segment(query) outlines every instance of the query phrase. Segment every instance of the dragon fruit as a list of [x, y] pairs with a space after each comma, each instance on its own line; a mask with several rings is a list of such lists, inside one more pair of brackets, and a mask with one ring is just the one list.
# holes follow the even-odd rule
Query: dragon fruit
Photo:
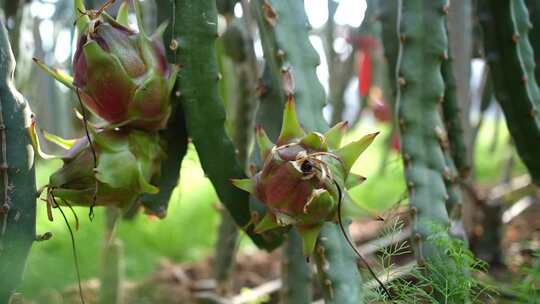
[[324, 134], [313, 132], [307, 134], [299, 125], [293, 101], [289, 101], [285, 107], [281, 132], [275, 146], [270, 140], [263, 129], [259, 127], [255, 130], [261, 158], [263, 162], [261, 170], [248, 179], [231, 180], [234, 185], [250, 193], [266, 205], [267, 211], [266, 215], [255, 223], [255, 232], [259, 233], [286, 226], [293, 226], [297, 228], [303, 240], [303, 251], [306, 256], [311, 254], [323, 223], [327, 221], [337, 221], [339, 200], [346, 204], [352, 202], [345, 189], [360, 182], [365, 179], [349, 172], [358, 157], [371, 143], [378, 133], [370, 134], [339, 149], [342, 137], [347, 127], [345, 122], [339, 123]]
[[148, 130], [164, 129], [171, 111], [170, 98], [178, 68], [167, 63], [162, 37], [165, 26], [160, 26], [156, 33], [150, 37], [146, 35], [142, 27], [140, 5], [138, 1], [134, 1], [139, 25], [139, 33], [127, 27], [127, 1], [122, 4], [117, 21], [104, 12], [105, 6], [98, 11], [86, 10], [81, 0], [75, 0], [77, 15], [77, 26], [80, 32], [73, 62], [74, 78], [46, 66], [35, 59], [36, 63], [48, 73], [64, 84], [77, 91], [85, 107], [113, 127], [125, 126]]
[[141, 193], [156, 193], [160, 190], [150, 182], [160, 174], [161, 162], [165, 156], [160, 138], [157, 133], [132, 129], [128, 130], [108, 130], [96, 131], [91, 129], [92, 144], [96, 155], [97, 165], [94, 169], [94, 161], [92, 148], [88, 143], [87, 137], [74, 140], [65, 140], [50, 134], [44, 133], [47, 139], [68, 150], [61, 157], [64, 162], [63, 166], [51, 175], [47, 186], [49, 194], [53, 196], [59, 205], [66, 204], [74, 206], [91, 206], [94, 202], [95, 195], [95, 205], [125, 207], [132, 203]]

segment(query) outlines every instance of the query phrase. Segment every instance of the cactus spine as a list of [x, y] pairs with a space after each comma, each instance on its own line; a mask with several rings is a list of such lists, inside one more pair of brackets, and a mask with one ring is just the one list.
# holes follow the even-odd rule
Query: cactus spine
[[[443, 174], [447, 170], [444, 152], [440, 145], [446, 141], [446, 133], [439, 114], [438, 108], [444, 97], [445, 85], [441, 70], [441, 65], [448, 55], [448, 40], [445, 25], [448, 6], [446, 0], [408, 0], [400, 2], [399, 32], [400, 46], [398, 65], [398, 99], [397, 103], [398, 123], [401, 135], [402, 154], [411, 210], [411, 218], [413, 225], [412, 243], [419, 265], [428, 265], [437, 269], [426, 272], [426, 276], [435, 282], [433, 286], [448, 286], [452, 290], [454, 282], [444, 275], [439, 275], [455, 271], [453, 260], [448, 258], [444, 247], [439, 244], [448, 239], [449, 218], [445, 206], [448, 196]], [[464, 301], [457, 295], [450, 295], [455, 303]]]
[[[308, 30], [308, 23], [302, 1], [268, 1], [259, 0], [253, 1], [254, 13], [258, 23], [265, 57], [268, 69], [263, 80], [267, 77], [273, 80], [270, 84], [275, 91], [267, 96], [273, 96], [272, 104], [265, 105], [264, 94], [261, 98], [261, 107], [265, 106], [277, 108], [275, 101], [283, 102], [286, 96], [294, 96], [300, 123], [307, 131], [325, 132], [328, 128], [321, 111], [325, 103], [325, 93], [317, 78], [315, 71], [316, 67], [319, 63], [319, 57], [309, 41]], [[326, 303], [359, 303], [361, 299], [361, 279], [356, 267], [355, 257], [343, 238], [337, 225], [330, 223], [324, 223], [315, 249], [315, 258], [321, 283]], [[287, 300], [292, 303], [309, 303], [311, 296], [304, 270], [288, 269], [286, 277], [289, 289], [303, 288], [301, 293], [297, 291], [295, 297]], [[279, 129], [269, 129], [269, 134], [275, 131], [275, 138], [279, 133]], [[289, 240], [294, 237], [289, 234]], [[302, 302], [295, 302], [297, 298]], [[290, 244], [294, 246], [299, 244]]]
[[540, 142], [540, 117], [538, 111], [540, 104], [540, 95], [534, 72], [534, 57], [528, 37], [528, 32], [530, 25], [526, 8], [522, 0], [511, 1], [507, 0], [501, 0], [491, 1], [483, 0], [478, 2], [479, 8], [479, 17], [483, 32], [485, 51], [487, 60], [494, 83], [495, 95], [505, 115], [508, 127], [516, 146], [518, 153], [528, 170], [535, 184], [540, 185], [540, 145], [532, 144]]
[[29, 250], [36, 236], [35, 225], [35, 212], [36, 196], [34, 164], [34, 153], [27, 129], [31, 126], [30, 110], [26, 101], [15, 89], [13, 74], [15, 67], [15, 62], [4, 24], [0, 20], [0, 161], [0, 228], [0, 303], [8, 303], [11, 295], [20, 283]]

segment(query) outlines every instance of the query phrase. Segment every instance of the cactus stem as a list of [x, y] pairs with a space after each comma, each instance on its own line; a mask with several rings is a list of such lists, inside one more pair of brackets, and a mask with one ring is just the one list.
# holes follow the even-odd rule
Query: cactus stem
[[0, 102], [0, 139], [1, 149], [0, 170], [2, 175], [3, 185], [3, 203], [1, 207], [0, 214], [2, 217], [2, 228], [1, 235], [3, 236], [6, 231], [8, 217], [8, 213], [10, 208], [9, 189], [10, 188], [9, 183], [8, 169], [9, 167], [7, 161], [7, 152], [6, 127], [4, 121], [2, 109], [2, 105]]
[[30, 110], [26, 101], [15, 88], [14, 80], [15, 60], [9, 41], [8, 33], [0, 19], [0, 99], [0, 189], [0, 274], [0, 303], [7, 303], [21, 280], [28, 253], [35, 238], [35, 209], [36, 201], [33, 193], [35, 189], [35, 177], [33, 153], [27, 131], [30, 120]]

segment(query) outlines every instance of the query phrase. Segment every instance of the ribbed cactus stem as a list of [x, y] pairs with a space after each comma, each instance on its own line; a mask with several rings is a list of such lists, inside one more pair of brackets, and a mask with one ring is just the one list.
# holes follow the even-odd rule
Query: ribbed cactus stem
[[29, 1], [19, 0], [14, 1], [3, 1], [3, 7], [6, 20], [10, 20], [9, 26], [8, 30], [13, 52], [17, 63], [15, 74], [15, 82], [18, 89], [23, 91], [28, 86], [31, 73], [32, 57], [34, 50], [34, 40], [32, 32], [34, 27], [34, 19], [31, 14], [30, 3]]
[[[186, 0], [176, 0], [175, 4], [176, 12], [174, 29], [178, 62], [182, 67], [179, 73], [178, 82], [178, 87], [181, 94], [181, 103], [185, 111], [187, 129], [198, 153], [203, 168], [213, 185], [220, 199], [240, 227], [246, 227], [251, 217], [249, 203], [249, 195], [234, 187], [230, 182], [230, 178], [241, 178], [245, 177], [242, 167], [237, 161], [234, 145], [227, 135], [224, 128], [225, 112], [218, 93], [218, 79], [215, 46], [215, 41], [217, 37], [217, 12], [215, 0], [190, 1]], [[246, 231], [256, 244], [262, 247], [268, 246], [265, 240], [259, 235]]]
[[102, 252], [102, 264], [100, 282], [100, 304], [119, 304], [124, 303], [123, 296], [122, 284], [124, 272], [123, 257], [123, 246], [121, 241], [115, 237], [115, 233], [117, 222], [119, 219], [119, 211], [115, 208], [107, 208], [106, 215], [104, 241]]
[[396, 67], [399, 49], [399, 41], [397, 31], [397, 24], [399, 4], [399, 0], [394, 0], [390, 1], [378, 1], [378, 15], [381, 22], [381, 36], [383, 43], [384, 54], [387, 64], [388, 75], [391, 80], [390, 83], [391, 94], [387, 94], [387, 101], [394, 105], [396, 97]]
[[105, 257], [102, 262], [103, 271], [100, 282], [101, 283], [100, 294], [100, 304], [119, 304], [124, 303], [124, 299], [122, 283], [124, 270], [123, 259], [123, 243], [119, 240], [114, 240], [109, 244], [105, 245], [104, 251]]
[[292, 230], [287, 234], [287, 238], [283, 247], [283, 253], [281, 267], [282, 278], [281, 303], [288, 304], [309, 303], [312, 296], [311, 278], [312, 278], [311, 268], [306, 264], [304, 255], [302, 251], [302, 241], [297, 231]]
[[534, 72], [534, 57], [528, 37], [528, 32], [530, 25], [526, 8], [522, 0], [495, 0], [491, 1], [481, 0], [478, 4], [479, 19], [483, 30], [484, 43], [486, 56], [494, 84], [495, 95], [504, 113], [510, 133], [515, 143], [519, 155], [529, 172], [535, 184], [540, 185], [540, 145], [530, 143], [540, 142], [540, 116], [538, 112], [540, 105], [540, 95]]
[[[161, 169], [161, 174], [154, 183], [160, 187], [159, 193], [155, 194], [144, 194], [141, 199], [143, 205], [148, 212], [162, 218], [166, 217], [169, 202], [172, 194], [179, 182], [181, 164], [187, 151], [188, 137], [186, 128], [185, 115], [180, 99], [181, 93], [177, 85], [172, 91], [171, 101], [172, 107], [172, 113], [169, 119], [165, 130], [160, 131], [160, 136], [166, 143], [165, 147], [166, 159], [162, 162]], [[159, 5], [157, 13], [157, 22], [160, 24], [170, 22], [172, 5]], [[172, 31], [169, 26], [163, 34], [163, 41], [165, 46], [171, 45]], [[171, 49], [167, 46], [167, 60], [177, 65], [174, 54]], [[126, 6], [128, 2], [123, 2], [121, 6], [123, 12], [121, 13], [127, 20], [127, 15], [128, 11]]]
[[276, 13], [274, 31], [278, 48], [275, 56], [282, 57], [285, 63], [280, 68], [283, 81], [282, 85], [286, 95], [290, 94], [294, 95], [298, 115], [302, 125], [307, 129], [321, 132], [325, 131], [328, 127], [322, 115], [322, 109], [325, 104], [325, 92], [316, 75], [316, 68], [320, 63], [319, 56], [309, 40], [309, 22], [304, 10], [304, 6], [302, 1], [266, 1], [269, 10], [273, 9]]
[[15, 89], [13, 74], [15, 67], [15, 62], [4, 24], [0, 20], [0, 176], [1, 180], [0, 187], [0, 303], [8, 303], [11, 295], [20, 283], [29, 250], [36, 236], [35, 225], [35, 212], [36, 196], [34, 162], [34, 154], [27, 128], [31, 125], [30, 110], [26, 101]]
[[471, 167], [468, 158], [467, 148], [465, 142], [465, 136], [462, 121], [462, 117], [463, 113], [457, 98], [456, 82], [452, 65], [452, 56], [449, 55], [447, 59], [442, 64], [442, 73], [445, 83], [445, 89], [444, 100], [442, 106], [444, 122], [448, 135], [449, 152], [461, 178], [466, 178], [470, 173]]
[[[473, 49], [473, 17], [472, 0], [454, 0], [449, 2], [448, 16], [447, 19], [449, 43], [449, 57], [451, 60], [451, 68], [456, 76], [453, 81], [455, 84], [454, 92], [455, 98], [455, 103], [461, 111], [460, 115], [452, 120], [456, 121], [450, 125], [445, 118], [453, 158], [460, 176], [466, 177], [470, 174], [473, 159], [471, 146], [473, 142], [472, 139], [472, 131], [469, 114], [471, 110], [471, 87], [470, 83], [471, 73], [471, 64]], [[460, 119], [461, 122], [458, 128], [458, 119]], [[446, 78], [444, 70], [442, 75]]]
[[[213, 276], [216, 281], [216, 290], [219, 295], [224, 296], [230, 296], [233, 290], [233, 281], [231, 278], [234, 271], [235, 259], [238, 247], [238, 228], [228, 211], [224, 209], [220, 209], [221, 219], [217, 232], [218, 233], [214, 251], [215, 258], [213, 264]], [[219, 69], [222, 76], [219, 83], [219, 90], [225, 106], [227, 118], [226, 124], [226, 128], [236, 145], [234, 137], [236, 117], [237, 113], [235, 103], [238, 98], [238, 88], [239, 86], [234, 62], [226, 55], [225, 36], [229, 34], [225, 34], [220, 37], [216, 46]], [[217, 1], [218, 12], [227, 17], [227, 23], [234, 19], [233, 7], [224, 6], [220, 7], [220, 2]], [[230, 31], [229, 25], [226, 33]], [[219, 9], [227, 9], [225, 12]]]
[[219, 295], [227, 296], [231, 294], [233, 286], [232, 274], [234, 270], [235, 260], [238, 247], [238, 240], [239, 230], [234, 220], [228, 212], [227, 210], [221, 210], [221, 220], [218, 231], [218, 238], [215, 247], [215, 260], [213, 265], [214, 267], [213, 275], [217, 283], [217, 291]]
[[[234, 105], [234, 116], [232, 138], [236, 148], [238, 162], [247, 171], [247, 165], [248, 155], [253, 127], [253, 115], [257, 100], [256, 89], [258, 74], [256, 59], [253, 47], [253, 42], [248, 28], [243, 27], [249, 22], [248, 18], [249, 14], [243, 14], [243, 20], [232, 20], [222, 38], [225, 54], [235, 54], [229, 57], [234, 61], [234, 71], [238, 80], [234, 89], [238, 94], [225, 94], [229, 96], [238, 96], [234, 102], [230, 100], [227, 102]], [[231, 274], [236, 256], [238, 237], [238, 229], [229, 213], [223, 209], [216, 247], [216, 255], [214, 276], [218, 282], [218, 287], [222, 294], [226, 294], [231, 284]]]
[[[277, 139], [280, 131], [282, 116], [285, 100], [285, 93], [282, 86], [281, 70], [282, 64], [282, 52], [278, 47], [272, 24], [270, 24], [272, 10], [265, 10], [265, 0], [252, 0], [251, 3], [253, 13], [253, 17], [257, 23], [262, 46], [264, 51], [265, 67], [261, 81], [260, 100], [259, 107], [256, 116], [256, 123], [262, 125], [271, 139]], [[256, 158], [258, 153], [253, 153]]]
[[442, 64], [441, 70], [445, 83], [445, 88], [444, 99], [442, 107], [443, 117], [448, 134], [447, 138], [442, 138], [440, 143], [444, 153], [446, 166], [442, 173], [448, 193], [448, 199], [446, 203], [447, 211], [451, 220], [451, 234], [465, 241], [467, 240], [462, 217], [463, 200], [460, 187], [460, 181], [468, 176], [470, 172], [469, 162], [467, 160], [467, 152], [462, 124], [460, 107], [457, 100], [456, 91], [456, 85], [452, 67], [452, 57], [450, 55]]
[[[338, 70], [337, 65], [340, 59], [336, 55], [334, 48], [335, 24], [334, 17], [339, 3], [333, 0], [329, 0], [327, 4], [328, 12], [328, 19], [325, 26], [324, 33], [324, 46], [326, 55], [326, 59], [328, 63], [329, 85], [330, 90], [329, 95], [329, 102], [332, 106], [332, 114], [331, 123], [333, 124], [341, 122], [344, 108], [344, 102], [343, 98], [344, 89], [347, 85], [349, 79], [345, 80], [339, 79], [336, 74]], [[347, 73], [350, 77], [355, 65], [353, 63], [355, 56], [354, 52], [350, 52], [353, 53], [349, 56], [348, 63], [345, 67], [352, 72]], [[340, 87], [336, 87], [341, 83], [340, 82], [345, 84]]]
[[[448, 55], [448, 40], [445, 27], [448, 4], [446, 0], [407, 0], [401, 2], [399, 28], [400, 50], [398, 62], [398, 98], [397, 103], [398, 123], [401, 135], [401, 144], [405, 175], [409, 195], [410, 213], [413, 229], [412, 245], [419, 265], [437, 268], [424, 274], [438, 286], [448, 286], [451, 291], [458, 287], [443, 274], [456, 272], [454, 261], [448, 258], [445, 248], [440, 243], [448, 243], [449, 237], [448, 230], [450, 223], [445, 205], [448, 197], [443, 174], [446, 170], [445, 156], [440, 144], [446, 141], [446, 133], [438, 109], [444, 98], [445, 83], [441, 73], [441, 65]], [[452, 295], [453, 302], [463, 302], [459, 295]]]
[[343, 236], [339, 230], [335, 229], [334, 225], [330, 223], [326, 223], [323, 227], [315, 249], [315, 261], [317, 265], [317, 275], [324, 295], [325, 303], [352, 303], [363, 303], [362, 296], [361, 283], [357, 271], [350, 271], [356, 267], [356, 256], [347, 243], [343, 241]]
[[535, 60], [536, 65], [535, 68], [535, 73], [537, 82], [540, 82], [540, 0], [524, 0], [527, 5], [531, 21], [533, 26], [530, 30], [530, 42], [534, 50]]
[[[167, 156], [161, 165], [161, 174], [156, 181], [156, 185], [159, 185], [160, 191], [156, 194], [144, 194], [141, 199], [143, 205], [148, 212], [157, 216], [163, 219], [167, 214], [168, 206], [171, 196], [179, 181], [181, 164], [187, 151], [188, 140], [185, 123], [184, 113], [182, 108], [176, 104], [172, 114], [168, 121], [166, 130], [159, 131], [161, 138], [164, 139], [166, 147], [165, 150]], [[173, 96], [173, 101], [178, 101], [180, 96]]]
[[[394, 0], [390, 1], [377, 1], [377, 8], [376, 13], [381, 26], [381, 37], [383, 48], [383, 52], [386, 64], [385, 64], [389, 81], [387, 83], [387, 90], [383, 88], [385, 100], [394, 112], [395, 107], [397, 90], [396, 85], [396, 66], [399, 49], [399, 41], [397, 31], [397, 24], [399, 4], [399, 0]], [[384, 175], [388, 164], [388, 160], [392, 149], [392, 142], [396, 128], [394, 119], [392, 119], [392, 130], [387, 134], [385, 134], [385, 149], [383, 153], [381, 163], [378, 171], [378, 175]]]

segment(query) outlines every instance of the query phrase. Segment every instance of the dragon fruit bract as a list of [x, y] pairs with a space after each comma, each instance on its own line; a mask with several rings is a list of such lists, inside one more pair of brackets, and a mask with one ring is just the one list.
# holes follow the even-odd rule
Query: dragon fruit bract
[[92, 141], [96, 154], [97, 166], [94, 170], [93, 153], [86, 137], [71, 141], [59, 139], [51, 135], [47, 135], [48, 139], [57, 143], [68, 149], [62, 157], [64, 163], [62, 167], [51, 175], [47, 187], [53, 196], [57, 199], [59, 204], [67, 204], [75, 206], [90, 206], [93, 201], [94, 194], [96, 197], [95, 205], [114, 206], [122, 208], [127, 206], [142, 193], [157, 193], [159, 189], [151, 184], [151, 180], [160, 174], [160, 164], [165, 155], [157, 132], [149, 132], [133, 130], [105, 130], [98, 132], [92, 130]]
[[361, 153], [367, 148], [374, 139], [377, 133], [370, 134], [339, 149], [342, 136], [346, 128], [346, 123], [339, 123], [324, 134], [314, 132], [306, 134], [299, 124], [296, 115], [294, 103], [290, 100], [285, 107], [282, 129], [276, 145], [271, 142], [262, 128], [257, 128], [257, 141], [263, 163], [261, 170], [249, 179], [232, 180], [236, 186], [251, 193], [267, 206], [267, 215], [256, 223], [255, 231], [259, 233], [280, 227], [292, 225], [297, 228], [303, 239], [303, 248], [305, 256], [311, 254], [322, 225], [326, 221], [337, 221], [339, 199], [351, 204], [350, 198], [345, 190], [351, 180], [362, 181], [363, 179], [349, 173], [352, 166]]
[[76, 90], [84, 106], [106, 122], [109, 127], [123, 126], [148, 130], [164, 129], [171, 111], [170, 97], [176, 79], [177, 67], [167, 63], [162, 37], [165, 26], [160, 26], [153, 36], [146, 35], [142, 27], [140, 5], [138, 1], [134, 1], [139, 25], [139, 33], [127, 27], [127, 17], [128, 3], [123, 2], [116, 21], [104, 12], [104, 7], [97, 11], [85, 9], [81, 0], [75, 0], [77, 15], [77, 25], [79, 36], [76, 50], [73, 61], [74, 78], [54, 69], [49, 68], [37, 59], [33, 60], [46, 72], [70, 88]]

